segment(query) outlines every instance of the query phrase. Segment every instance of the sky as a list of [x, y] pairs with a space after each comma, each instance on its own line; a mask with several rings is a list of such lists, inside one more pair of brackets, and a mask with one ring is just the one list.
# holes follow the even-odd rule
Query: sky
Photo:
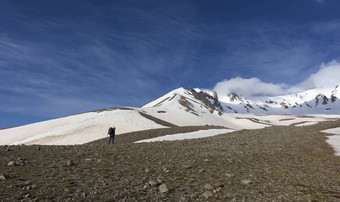
[[102, 108], [125, 106], [139, 107], [174, 89], [181, 87], [193, 88], [214, 89], [221, 93], [237, 89], [245, 95], [275, 95], [331, 85], [339, 83], [340, 73], [340, 2], [336, 0], [155, 0], [49, 0], [32, 0], [28, 1], [10, 0], [0, 0], [0, 128], [16, 126]]

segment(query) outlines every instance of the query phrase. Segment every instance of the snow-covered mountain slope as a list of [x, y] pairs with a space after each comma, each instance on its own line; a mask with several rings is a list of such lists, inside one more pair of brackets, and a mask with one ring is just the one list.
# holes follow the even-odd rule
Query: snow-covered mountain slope
[[[307, 124], [312, 122], [315, 123], [322, 121], [329, 120], [329, 118], [340, 118], [340, 115], [311, 115], [307, 116], [291, 115], [276, 115], [264, 114], [261, 109], [256, 112], [260, 114], [254, 114], [226, 113], [225, 107], [226, 103], [220, 102], [216, 94], [211, 94], [202, 90], [194, 89], [179, 88], [174, 90], [155, 100], [141, 107], [141, 110], [145, 113], [179, 126], [204, 125], [217, 125], [227, 127], [233, 129], [253, 129], [267, 127], [273, 125], [288, 125], [300, 123], [304, 123]], [[232, 107], [243, 109], [243, 105], [242, 106]]]
[[[0, 145], [21, 144], [69, 145], [76, 144], [81, 144], [103, 138], [107, 136], [107, 131], [110, 126], [116, 126], [117, 135], [128, 132], [176, 126], [197, 126], [210, 125], [223, 126], [233, 130], [248, 129], [255, 129], [277, 125], [296, 125], [300, 126], [313, 124], [324, 121], [340, 118], [339, 92], [338, 87], [331, 89], [316, 89], [297, 94], [284, 96], [272, 97], [256, 97], [248, 98], [242, 97], [234, 93], [224, 97], [219, 98], [217, 94], [213, 92], [196, 89], [178, 88], [145, 105], [140, 108], [116, 108], [94, 111], [23, 126], [0, 130]], [[302, 116], [299, 114], [308, 114], [308, 116]]]
[[331, 88], [324, 88], [314, 89], [299, 93], [289, 95], [272, 97], [266, 97], [262, 96], [254, 97], [244, 97], [235, 93], [230, 93], [225, 96], [219, 98], [219, 102], [220, 102], [223, 108], [225, 113], [254, 113], [277, 114], [340, 114], [340, 100], [338, 99], [340, 96], [340, 92], [339, 85]]
[[111, 125], [116, 127], [116, 133], [119, 134], [128, 132], [159, 128], [164, 128], [165, 126], [158, 124], [151, 120], [146, 118], [139, 113], [138, 109], [130, 108], [122, 108], [118, 109], [101, 110], [94, 112], [89, 112], [51, 120], [7, 129], [0, 130], [0, 145], [21, 144], [33, 144], [56, 145], [64, 145], [81, 144], [103, 138], [107, 136], [108, 129]]
[[[165, 120], [179, 126], [198, 125], [224, 125], [225, 120], [218, 115], [218, 114], [222, 112], [214, 110], [215, 109], [207, 105], [203, 102], [195, 98], [192, 93], [189, 89], [180, 88], [170, 92], [159, 98], [141, 107], [141, 109], [144, 113], [152, 115], [160, 119]], [[207, 103], [210, 104], [210, 102]]]

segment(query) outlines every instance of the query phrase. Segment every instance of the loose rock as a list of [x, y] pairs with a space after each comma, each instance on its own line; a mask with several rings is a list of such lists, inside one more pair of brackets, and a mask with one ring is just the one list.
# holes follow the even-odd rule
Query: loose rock
[[199, 169], [199, 171], [200, 173], [205, 172], [205, 169]]
[[11, 166], [17, 166], [19, 164], [15, 161], [11, 161], [6, 165]]
[[205, 184], [204, 187], [204, 189], [209, 190], [213, 190], [214, 189], [212, 185], [210, 184]]
[[167, 184], [163, 184], [159, 186], [159, 189], [161, 193], [165, 193], [169, 191], [166, 185]]
[[190, 165], [184, 165], [183, 168], [186, 169], [191, 169], [193, 167]]
[[163, 171], [167, 173], [170, 171], [166, 168], [163, 168]]
[[208, 199], [208, 198], [213, 196], [213, 193], [210, 191], [205, 191], [203, 194], [204, 197]]
[[246, 180], [241, 180], [242, 184], [247, 185], [251, 184], [252, 183], [251, 180], [245, 179]]
[[66, 165], [69, 166], [75, 166], [75, 163], [71, 160], [70, 160], [66, 162]]
[[180, 201], [184, 201], [182, 202], [187, 201], [185, 197], [182, 197], [181, 196]]
[[5, 180], [9, 178], [10, 177], [6, 174], [0, 174], [0, 180]]
[[235, 175], [231, 173], [227, 173], [225, 174], [228, 178], [232, 178], [236, 176]]
[[151, 180], [147, 183], [151, 186], [157, 186], [157, 182], [153, 180]]
[[224, 187], [224, 184], [220, 183], [215, 183], [214, 186], [215, 188]]
[[163, 182], [163, 180], [159, 178], [155, 181], [159, 184], [162, 184]]

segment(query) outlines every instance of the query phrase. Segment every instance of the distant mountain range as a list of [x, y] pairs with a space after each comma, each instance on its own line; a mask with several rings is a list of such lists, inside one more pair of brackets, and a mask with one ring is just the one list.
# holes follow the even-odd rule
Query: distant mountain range
[[[198, 89], [193, 89], [183, 88], [175, 90], [142, 107], [152, 107], [159, 108], [160, 112], [162, 107], [165, 107], [177, 96], [181, 97], [176, 101], [188, 111], [198, 115], [200, 113], [191, 107], [194, 102], [199, 103], [203, 106], [208, 108], [212, 111], [216, 111], [220, 114], [225, 113], [249, 113], [272, 114], [340, 114], [340, 100], [339, 102], [340, 92], [338, 84], [337, 86], [330, 88], [315, 89], [309, 90], [299, 93], [287, 95], [272, 97], [259, 96], [247, 97], [240, 95], [236, 92], [226, 93], [226, 96], [220, 96], [214, 91], [209, 91]], [[173, 97], [169, 97], [169, 95], [173, 95]]]

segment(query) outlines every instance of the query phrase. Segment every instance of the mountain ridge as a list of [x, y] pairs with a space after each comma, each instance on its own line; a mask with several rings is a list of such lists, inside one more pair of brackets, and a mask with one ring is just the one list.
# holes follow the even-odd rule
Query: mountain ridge
[[235, 92], [230, 92], [223, 96], [219, 96], [215, 91], [207, 91], [199, 89], [193, 89], [190, 91], [198, 91], [198, 93], [205, 93], [212, 97], [215, 93], [216, 97], [211, 104], [218, 107], [219, 110], [227, 113], [254, 113], [277, 114], [308, 114], [333, 113], [337, 114], [340, 113], [340, 104], [338, 100], [340, 93], [338, 92], [339, 84], [333, 88], [327, 88], [313, 89], [298, 93], [280, 96], [258, 96], [248, 97], [242, 96]]

